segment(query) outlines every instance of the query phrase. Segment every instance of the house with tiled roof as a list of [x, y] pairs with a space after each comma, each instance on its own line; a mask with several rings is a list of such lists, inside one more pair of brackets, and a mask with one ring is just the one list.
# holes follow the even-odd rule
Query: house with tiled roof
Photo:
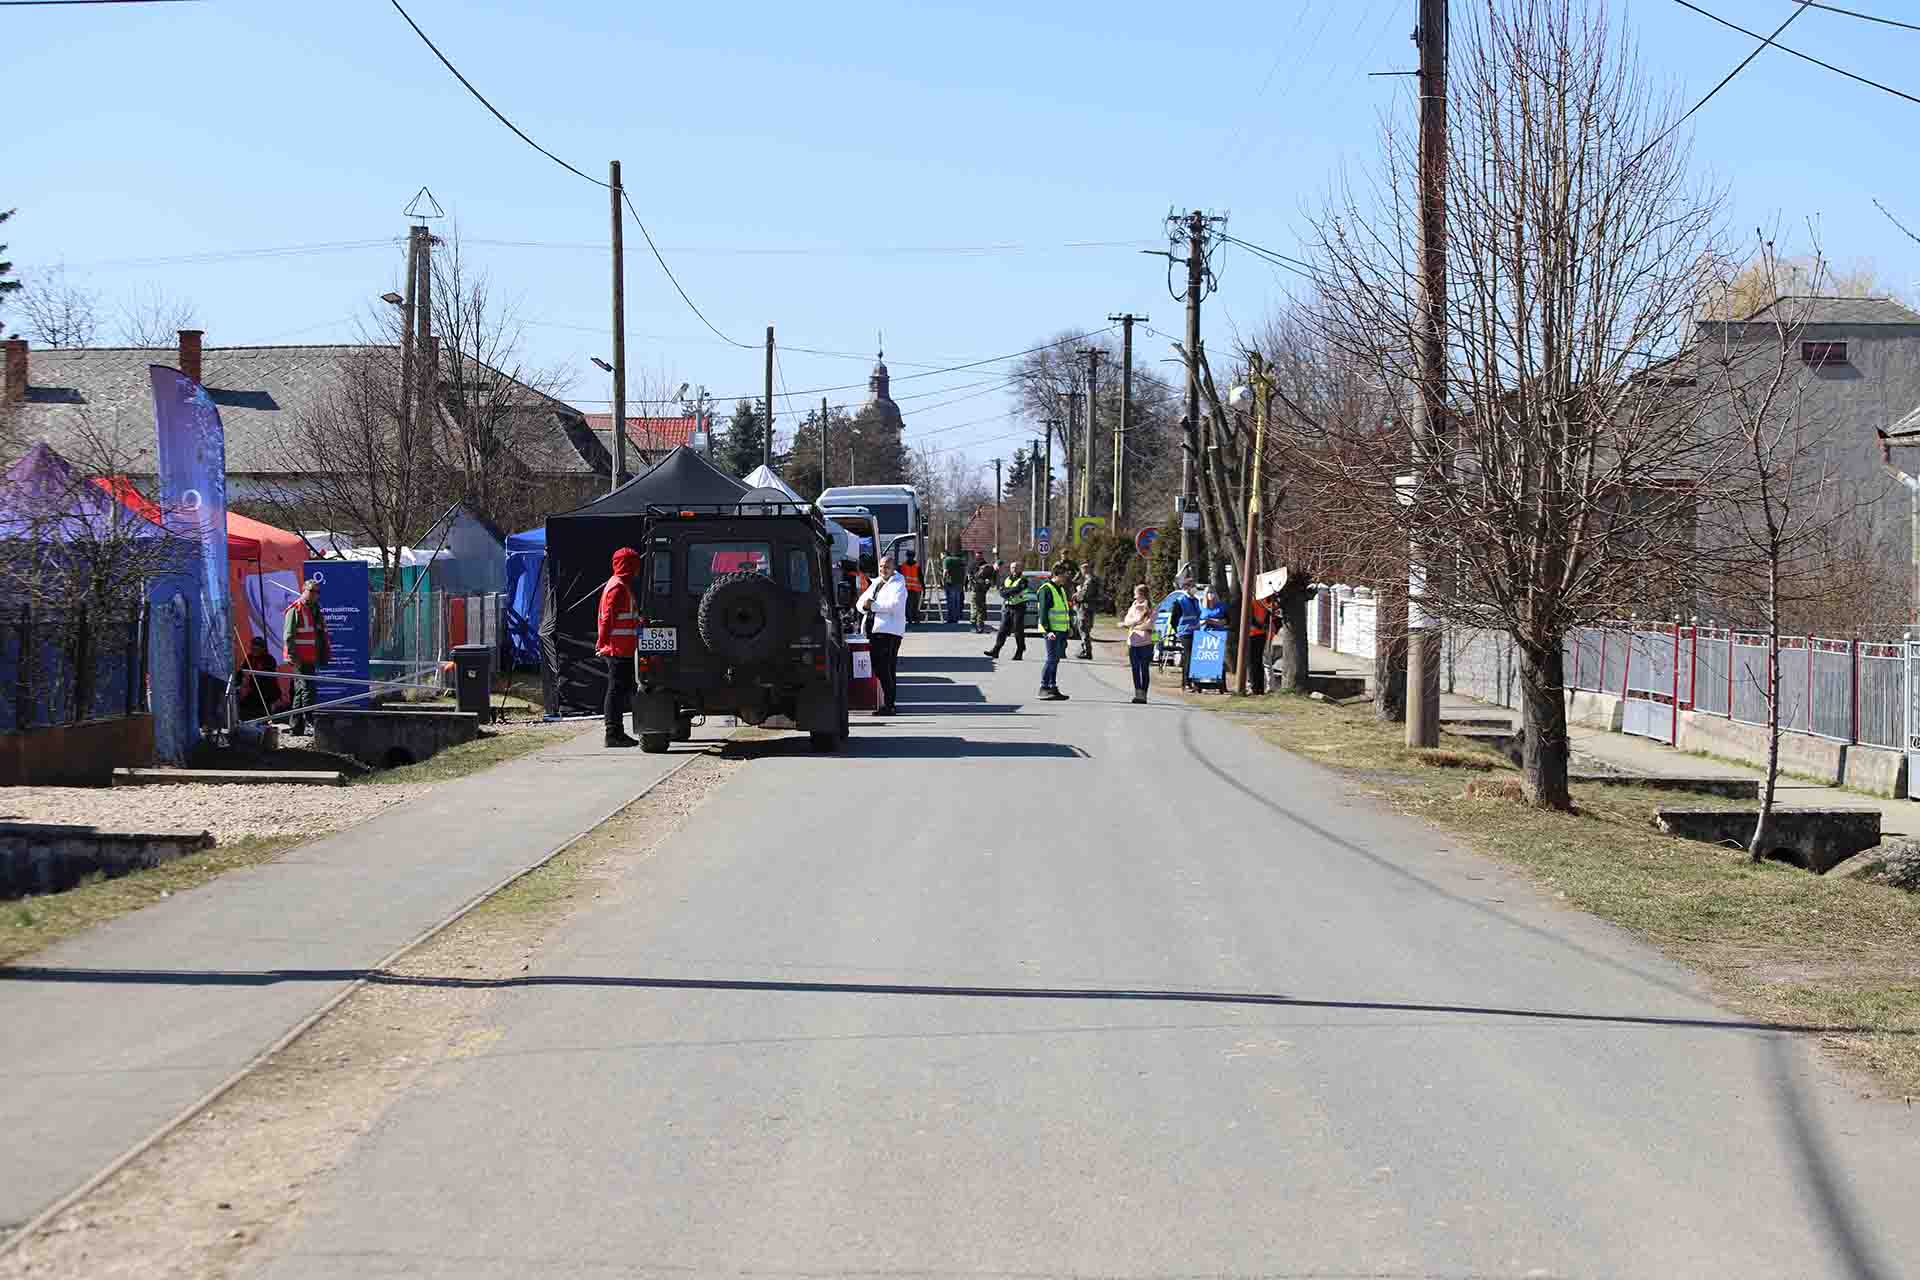
[[[375, 358], [397, 360], [397, 348], [371, 344], [205, 347], [200, 331], [182, 330], [177, 348], [33, 348], [20, 337], [6, 340], [0, 406], [15, 441], [45, 440], [63, 455], [77, 459], [111, 458], [112, 466], [145, 489], [155, 471], [155, 431], [148, 368], [153, 363], [173, 365], [202, 383], [219, 409], [226, 439], [229, 501], [237, 510], [282, 501], [316, 473], [317, 463], [303, 443], [302, 416], [324, 412], [352, 391], [353, 368]], [[574, 505], [604, 488], [610, 468], [607, 450], [577, 408], [509, 378], [506, 399], [517, 416], [510, 452], [495, 463], [516, 479], [552, 491], [557, 504]], [[434, 380], [443, 401], [453, 394], [454, 369], [438, 368]], [[450, 464], [445, 404], [435, 431], [436, 448]], [[475, 363], [492, 379], [507, 376]]]
[[[696, 415], [662, 416], [627, 415], [626, 461], [629, 472], [635, 472], [662, 459], [675, 448], [685, 446], [704, 454], [709, 451], [708, 429]], [[582, 417], [601, 451], [610, 457], [612, 446], [611, 428], [613, 419], [612, 413], [587, 413]]]

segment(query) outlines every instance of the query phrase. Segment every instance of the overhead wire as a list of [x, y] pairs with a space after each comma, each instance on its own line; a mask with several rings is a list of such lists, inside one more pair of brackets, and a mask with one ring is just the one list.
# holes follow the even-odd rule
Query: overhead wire
[[1920, 24], [1916, 24], [1849, 9], [1813, 0], [1810, 7], [1871, 22], [1920, 33]]
[[[1681, 6], [1728, 28], [1763, 42], [1761, 47], [1769, 46], [1859, 83], [1875, 88], [1899, 98], [1920, 105], [1920, 97], [1829, 63], [1798, 50], [1776, 43], [1775, 38], [1784, 27], [1808, 8], [1815, 7], [1811, 0], [1802, 0], [1799, 8], [1770, 36], [1763, 36], [1715, 14], [1688, 0], [1674, 0]], [[1754, 55], [1750, 54], [1746, 61], [1751, 61]], [[1731, 79], [1734, 73], [1730, 73], [1727, 79]], [[1756, 48], [1755, 55], [1760, 51]]]

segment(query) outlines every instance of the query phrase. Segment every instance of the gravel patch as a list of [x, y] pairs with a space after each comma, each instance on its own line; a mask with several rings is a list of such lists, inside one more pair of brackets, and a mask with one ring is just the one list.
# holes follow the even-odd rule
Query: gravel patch
[[209, 830], [221, 845], [249, 836], [320, 835], [352, 824], [427, 793], [432, 783], [373, 786], [235, 785], [194, 784], [108, 788], [25, 787], [0, 788], [0, 820], [90, 825], [110, 830]]

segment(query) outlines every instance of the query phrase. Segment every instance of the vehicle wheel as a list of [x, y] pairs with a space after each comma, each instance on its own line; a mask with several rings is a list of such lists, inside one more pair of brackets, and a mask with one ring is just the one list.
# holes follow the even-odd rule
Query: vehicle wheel
[[741, 572], [716, 576], [699, 602], [696, 618], [699, 637], [714, 656], [736, 665], [751, 665], [767, 662], [779, 653], [785, 641], [783, 617], [787, 604], [779, 587], [769, 578], [757, 573]]
[[830, 753], [838, 750], [843, 739], [841, 734], [833, 731], [815, 731], [810, 734], [811, 743], [814, 750], [821, 753]]
[[670, 745], [670, 735], [665, 733], [642, 733], [639, 737], [641, 750], [646, 753], [659, 754], [668, 752]]
[[676, 726], [672, 735], [672, 740], [678, 742], [686, 742], [690, 740], [693, 728], [693, 722], [691, 717], [682, 717], [676, 721]]

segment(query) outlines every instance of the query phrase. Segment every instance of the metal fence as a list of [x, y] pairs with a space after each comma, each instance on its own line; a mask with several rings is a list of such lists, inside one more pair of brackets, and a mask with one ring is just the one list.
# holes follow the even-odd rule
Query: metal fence
[[147, 710], [145, 643], [146, 609], [140, 608], [14, 608], [0, 611], [0, 733], [138, 714]]
[[[1631, 730], [1669, 741], [1680, 710], [1764, 726], [1768, 717], [1769, 641], [1764, 633], [1701, 625], [1622, 623], [1571, 630], [1563, 644], [1564, 679], [1567, 689], [1607, 693], [1627, 700], [1639, 718], [1623, 717]], [[1781, 728], [1844, 742], [1895, 749], [1905, 749], [1909, 663], [1906, 643], [1799, 635], [1778, 638], [1778, 693]], [[1512, 639], [1505, 631], [1459, 627], [1445, 630], [1442, 689], [1501, 706], [1519, 706], [1519, 663]], [[1325, 587], [1309, 600], [1308, 628], [1313, 644], [1358, 656], [1373, 656], [1374, 600], [1348, 587]]]
[[382, 682], [376, 692], [397, 692], [410, 697], [432, 696], [452, 683], [445, 666], [455, 644], [486, 644], [498, 652], [504, 641], [505, 596], [497, 593], [394, 592], [371, 596], [370, 678]]
[[[1905, 645], [1812, 636], [1781, 636], [1773, 646], [1764, 633], [1703, 626], [1621, 625], [1578, 629], [1566, 639], [1565, 678], [1568, 688], [1628, 697], [1648, 689], [1644, 676], [1671, 685], [1671, 708], [1725, 717], [1740, 723], [1764, 725], [1768, 720], [1770, 652], [1777, 663], [1776, 695], [1781, 728], [1838, 741], [1899, 749], [1905, 746], [1907, 661]], [[1677, 664], [1669, 676], [1661, 655], [1670, 652]], [[1661, 637], [1665, 644], [1647, 645], [1648, 636]]]

